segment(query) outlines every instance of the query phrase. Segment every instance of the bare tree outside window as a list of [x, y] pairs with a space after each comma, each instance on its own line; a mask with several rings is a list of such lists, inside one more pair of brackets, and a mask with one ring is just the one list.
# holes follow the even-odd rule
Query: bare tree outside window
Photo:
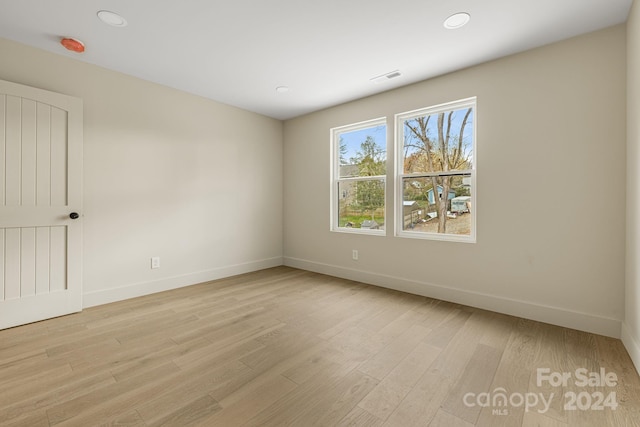
[[475, 170], [474, 162], [475, 132], [474, 126], [475, 98], [448, 105], [430, 108], [397, 116], [400, 140], [398, 156], [402, 164], [398, 166], [402, 171], [400, 178], [403, 210], [399, 215], [406, 217], [399, 231], [421, 232], [425, 234], [433, 233], [449, 235], [474, 236], [474, 191], [473, 186]]

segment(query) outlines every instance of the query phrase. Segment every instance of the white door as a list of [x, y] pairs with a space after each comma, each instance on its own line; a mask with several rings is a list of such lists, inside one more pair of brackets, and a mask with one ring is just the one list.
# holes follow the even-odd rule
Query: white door
[[82, 100], [71, 97], [0, 80], [0, 329], [6, 328], [80, 311], [82, 307], [81, 241], [82, 237], [82, 125]]

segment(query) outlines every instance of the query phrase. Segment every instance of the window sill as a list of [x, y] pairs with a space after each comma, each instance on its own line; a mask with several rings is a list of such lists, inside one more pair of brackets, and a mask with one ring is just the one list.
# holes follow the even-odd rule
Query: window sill
[[356, 228], [340, 227], [329, 230], [332, 232], [350, 234], [367, 235], [382, 236], [386, 236], [386, 229], [364, 229]]
[[476, 239], [475, 235], [467, 236], [463, 235], [432, 233], [425, 232], [405, 231], [404, 230], [396, 233], [396, 237], [418, 239], [427, 240], [444, 241], [464, 243], [469, 243], [476, 244]]

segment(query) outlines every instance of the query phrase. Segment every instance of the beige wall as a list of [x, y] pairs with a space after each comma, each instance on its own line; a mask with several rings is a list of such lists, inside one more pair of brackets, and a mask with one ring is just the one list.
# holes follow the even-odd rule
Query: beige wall
[[[280, 264], [282, 260], [282, 122], [60, 56], [0, 39], [0, 79], [11, 81], [83, 98], [84, 104], [84, 289], [86, 306]], [[150, 270], [150, 256], [161, 256], [161, 269]]]
[[[294, 119], [281, 122], [5, 40], [0, 40], [0, 78], [83, 98], [84, 104], [84, 271], [85, 305], [97, 304], [279, 264], [284, 250], [286, 264], [617, 337], [624, 314], [625, 228], [625, 179], [629, 180], [627, 224], [631, 238], [627, 239], [626, 342], [637, 346], [640, 329], [638, 313], [640, 280], [634, 265], [640, 246], [638, 231], [638, 124], [625, 118], [625, 26], [618, 26]], [[419, 108], [471, 96], [478, 96], [478, 243], [468, 244], [395, 238], [390, 226], [386, 238], [329, 232], [329, 128], [338, 126]], [[629, 43], [629, 118], [638, 116], [637, 44]], [[637, 5], [629, 25], [629, 40], [637, 40]], [[161, 256], [162, 267], [156, 271], [149, 268], [149, 257]], [[387, 223], [393, 222], [392, 196], [388, 194]], [[625, 177], [625, 133], [628, 129], [628, 173]], [[351, 248], [360, 250], [360, 261], [351, 261]]]
[[[593, 33], [287, 121], [285, 125], [284, 180], [285, 264], [481, 307], [612, 336], [619, 336], [624, 304], [625, 226], [625, 25]], [[329, 128], [383, 116], [388, 117], [391, 138], [393, 114], [477, 95], [477, 157], [478, 163], [477, 244], [471, 244], [395, 238], [389, 225], [386, 238], [329, 232]], [[387, 224], [393, 221], [392, 195], [388, 193]], [[351, 260], [351, 249], [359, 249], [359, 261]]]
[[628, 60], [627, 79], [627, 223], [626, 269], [625, 320], [622, 336], [625, 345], [633, 359], [636, 366], [640, 371], [640, 272], [639, 268], [640, 256], [640, 119], [640, 3], [635, 0], [630, 13], [627, 25], [627, 56]]

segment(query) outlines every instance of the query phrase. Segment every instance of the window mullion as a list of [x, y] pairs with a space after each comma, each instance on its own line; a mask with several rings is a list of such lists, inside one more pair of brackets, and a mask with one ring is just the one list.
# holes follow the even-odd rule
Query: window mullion
[[419, 178], [423, 177], [454, 176], [459, 176], [472, 175], [474, 172], [473, 168], [468, 170], [445, 171], [429, 172], [424, 172], [404, 174], [399, 175], [402, 178]]
[[386, 178], [386, 175], [379, 175], [377, 176], [372, 176], [352, 177], [340, 178], [335, 181], [340, 182], [346, 182], [365, 181], [372, 181], [383, 180], [383, 182]]

